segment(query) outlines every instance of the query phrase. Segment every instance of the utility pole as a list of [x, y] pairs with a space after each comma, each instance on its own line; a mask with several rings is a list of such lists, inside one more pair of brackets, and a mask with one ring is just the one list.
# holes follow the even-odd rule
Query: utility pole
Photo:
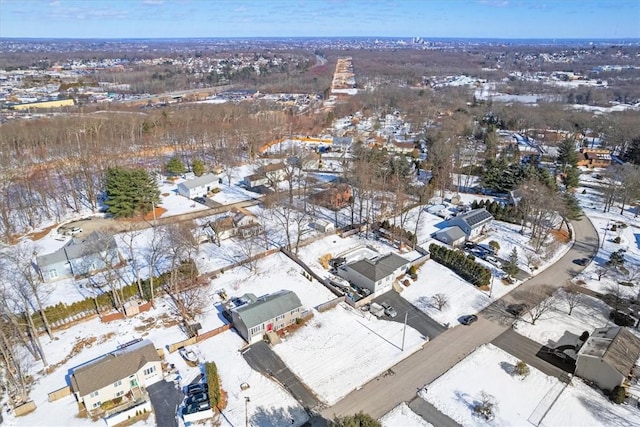
[[247, 427], [249, 426], [248, 415], [248, 403], [250, 402], [250, 398], [247, 396], [245, 396], [245, 426]]
[[405, 316], [403, 332], [402, 341], [401, 351], [404, 351], [404, 347], [406, 331], [408, 315], [408, 312], [405, 312]]
[[490, 289], [489, 294], [489, 298], [493, 297], [492, 296], [492, 292], [494, 281], [494, 277], [495, 277], [492, 273], [491, 278]]

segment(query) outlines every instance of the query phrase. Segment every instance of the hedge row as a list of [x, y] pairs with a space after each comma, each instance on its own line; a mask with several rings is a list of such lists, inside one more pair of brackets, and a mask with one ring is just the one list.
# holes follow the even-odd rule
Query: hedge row
[[221, 395], [221, 391], [220, 382], [217, 370], [217, 365], [213, 362], [205, 362], [205, 370], [208, 386], [208, 391], [211, 407], [217, 407], [220, 403]]
[[476, 286], [489, 286], [491, 279], [491, 274], [490, 270], [476, 262], [471, 258], [467, 256], [464, 252], [457, 250], [451, 250], [439, 245], [432, 243], [429, 247], [430, 257], [435, 261], [449, 268], [464, 279]]

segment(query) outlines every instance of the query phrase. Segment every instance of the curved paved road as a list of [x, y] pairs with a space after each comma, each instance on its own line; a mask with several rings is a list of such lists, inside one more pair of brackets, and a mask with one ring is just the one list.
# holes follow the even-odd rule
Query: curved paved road
[[377, 378], [364, 385], [361, 389], [354, 391], [332, 406], [323, 410], [321, 415], [326, 419], [331, 419], [336, 415], [349, 415], [362, 411], [376, 418], [380, 417], [402, 402], [411, 401], [418, 390], [436, 379], [473, 351], [476, 347], [492, 341], [511, 326], [503, 307], [517, 301], [530, 289], [540, 285], [549, 285], [549, 292], [559, 288], [584, 268], [573, 263], [574, 258], [593, 257], [598, 247], [598, 238], [596, 230], [586, 216], [582, 220], [572, 222], [576, 240], [571, 249], [554, 264], [481, 312], [478, 321], [470, 326], [459, 326], [448, 330], [426, 344], [423, 349], [415, 353], [392, 368], [396, 375]]

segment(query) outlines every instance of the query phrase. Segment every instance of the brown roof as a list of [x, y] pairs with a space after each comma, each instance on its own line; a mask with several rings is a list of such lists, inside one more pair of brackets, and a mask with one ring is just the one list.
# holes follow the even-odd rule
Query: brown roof
[[157, 361], [161, 360], [153, 343], [149, 340], [143, 340], [105, 355], [95, 360], [81, 366], [73, 369], [72, 378], [72, 387], [74, 392], [78, 392], [80, 396], [85, 396], [106, 386], [127, 378], [135, 373], [149, 362]]
[[262, 170], [262, 171], [266, 173], [284, 169], [285, 167], [284, 163], [271, 163], [273, 164], [268, 164], [263, 167]]
[[229, 230], [233, 229], [235, 226], [232, 216], [225, 216], [210, 223], [212, 229], [218, 233]]
[[628, 328], [621, 327], [620, 330], [607, 349], [602, 359], [622, 374], [622, 375], [627, 376], [640, 356], [640, 338], [636, 337]]

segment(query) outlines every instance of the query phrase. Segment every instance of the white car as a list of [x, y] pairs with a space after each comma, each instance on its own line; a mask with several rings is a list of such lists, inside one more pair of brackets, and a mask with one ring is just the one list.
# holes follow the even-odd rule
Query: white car
[[73, 227], [70, 232], [72, 236], [73, 235], [76, 235], [82, 232], [83, 231], [82, 228], [78, 227]]
[[487, 261], [493, 264], [499, 268], [503, 267], [502, 266], [501, 262], [496, 258], [493, 256], [490, 255], [486, 257], [486, 261]]

